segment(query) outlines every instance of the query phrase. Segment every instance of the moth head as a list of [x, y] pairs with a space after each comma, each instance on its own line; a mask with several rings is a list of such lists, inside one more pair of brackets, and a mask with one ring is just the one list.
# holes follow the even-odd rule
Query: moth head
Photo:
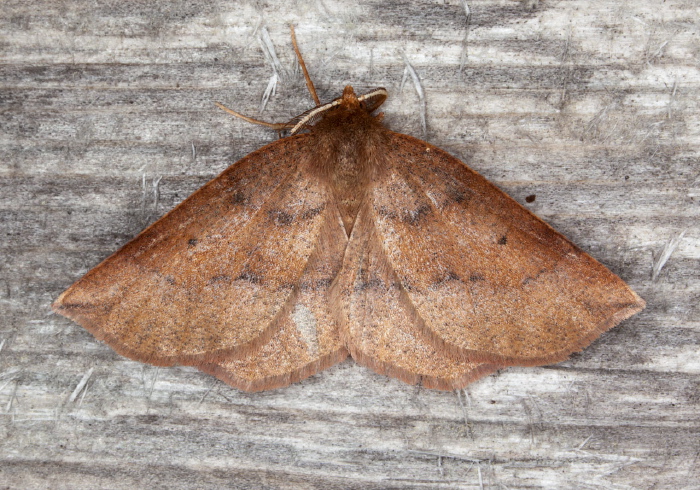
[[349, 109], [361, 108], [370, 113], [377, 109], [386, 99], [388, 94], [385, 88], [377, 88], [358, 97], [355, 93], [353, 87], [348, 84], [344, 89], [342, 96], [331, 103], [332, 104], [338, 101], [339, 105]]
[[344, 90], [342, 96], [328, 103], [316, 107], [296, 117], [288, 123], [291, 127], [290, 132], [291, 135], [295, 134], [302, 130], [307, 128], [322, 118], [329, 111], [341, 108], [348, 110], [354, 110], [361, 109], [369, 113], [373, 113], [386, 99], [389, 93], [383, 88], [376, 88], [358, 97], [355, 93], [352, 86], [347, 85]]

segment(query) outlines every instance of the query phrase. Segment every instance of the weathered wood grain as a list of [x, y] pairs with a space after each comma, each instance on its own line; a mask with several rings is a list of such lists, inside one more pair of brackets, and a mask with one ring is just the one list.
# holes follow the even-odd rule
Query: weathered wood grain
[[[697, 488], [700, 477], [700, 219], [700, 9], [694, 0], [639, 2], [620, 0], [469, 0], [470, 24], [461, 1], [344, 1], [287, 2], [227, 1], [4, 1], [0, 31], [0, 488]], [[624, 278], [649, 303], [646, 310], [609, 332], [582, 353], [555, 367], [505, 369], [456, 393], [428, 391], [379, 376], [349, 361], [284, 390], [244, 394], [190, 368], [155, 368], [121, 358], [77, 326], [50, 313], [49, 304], [68, 285], [229, 164], [277, 137], [272, 132], [232, 119], [212, 106], [215, 99], [257, 118], [287, 120], [312, 104], [294, 64], [287, 24], [292, 22], [323, 101], [336, 97], [348, 82], [359, 90], [384, 85], [392, 95], [383, 108], [390, 128], [422, 138], [418, 98], [409, 77], [404, 86], [404, 54], [419, 75], [426, 96], [427, 139], [466, 161]], [[267, 30], [283, 68], [277, 90], [262, 114], [257, 111], [273, 70], [259, 46], [262, 29]], [[666, 244], [687, 230], [654, 281], [651, 273]]]

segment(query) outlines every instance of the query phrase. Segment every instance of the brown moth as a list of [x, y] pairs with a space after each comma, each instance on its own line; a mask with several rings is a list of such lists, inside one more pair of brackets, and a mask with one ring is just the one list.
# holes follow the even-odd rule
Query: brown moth
[[53, 304], [54, 311], [74, 320], [126, 357], [159, 366], [190, 365], [245, 391], [255, 391], [287, 386], [351, 356], [360, 364], [403, 381], [438, 389], [458, 389], [497, 369], [510, 365], [531, 366], [560, 362], [588, 345], [602, 333], [643, 309], [646, 303], [613, 273], [456, 158], [421, 140], [388, 130], [374, 112], [388, 96], [383, 87], [358, 97], [350, 85], [333, 101], [321, 106], [291, 32], [292, 40], [316, 107], [286, 124], [267, 124], [224, 109], [251, 122], [288, 130], [292, 134], [242, 158], [72, 285]]

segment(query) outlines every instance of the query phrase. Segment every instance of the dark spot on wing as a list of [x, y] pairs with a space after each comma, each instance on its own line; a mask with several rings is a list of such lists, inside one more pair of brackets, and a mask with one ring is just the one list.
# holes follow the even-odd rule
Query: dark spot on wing
[[448, 281], [460, 281], [461, 279], [459, 275], [453, 271], [449, 271], [447, 274], [446, 279]]
[[498, 244], [501, 245], [506, 245], [507, 243], [507, 237], [504, 235], [498, 240]]
[[361, 280], [356, 282], [355, 287], [354, 286], [355, 291], [361, 291], [369, 289], [380, 288], [383, 284], [382, 280], [376, 279], [371, 279], [368, 281], [363, 281]]
[[217, 275], [211, 278], [208, 282], [208, 284], [224, 283], [228, 283], [232, 281], [230, 276], [225, 274], [220, 274], [222, 275]]
[[533, 194], [526, 197], [525, 200], [527, 203], [531, 203], [535, 201], [536, 200], [536, 196], [537, 195]]
[[436, 166], [433, 171], [439, 181], [442, 183], [447, 203], [453, 202], [458, 204], [470, 201], [475, 193], [463, 185], [452, 173], [448, 172], [443, 168]]
[[261, 281], [261, 277], [255, 274], [250, 272], [250, 271], [245, 270], [235, 279], [238, 280], [243, 280], [255, 284], [259, 283]]
[[294, 220], [294, 216], [290, 214], [280, 210], [272, 210], [268, 212], [269, 217], [273, 220], [276, 225], [281, 226], [289, 226]]
[[469, 201], [471, 197], [466, 194], [461, 190], [455, 187], [453, 187], [448, 189], [447, 196], [450, 199], [454, 202], [458, 204]]
[[192, 238], [188, 240], [188, 247], [193, 247], [197, 245], [198, 241], [198, 239], [196, 238]]
[[176, 281], [175, 281], [174, 277], [170, 276], [164, 276], [164, 280], [169, 284], [171, 285], [175, 285]]
[[358, 272], [355, 283], [354, 287], [355, 291], [361, 291], [369, 289], [378, 288], [382, 287], [385, 284], [380, 279], [376, 278], [366, 278], [370, 275], [368, 270], [362, 266]]
[[328, 289], [332, 283], [332, 279], [327, 278], [313, 281], [306, 281], [300, 282], [299, 287], [300, 290], [311, 291], [322, 291]]
[[413, 210], [407, 210], [403, 213], [402, 220], [405, 223], [412, 225], [417, 225], [427, 217], [431, 212], [430, 206], [426, 205], [420, 205], [417, 209]]
[[470, 281], [473, 282], [482, 281], [484, 280], [484, 276], [478, 273], [472, 273], [469, 278]]
[[378, 215], [392, 220], [397, 218], [398, 216], [396, 212], [385, 206], [377, 206], [379, 207], [375, 207], [375, 212], [376, 211]]
[[236, 191], [231, 197], [231, 203], [236, 204], [241, 204], [245, 203], [248, 199], [244, 193], [240, 191]]
[[321, 213], [324, 208], [323, 206], [319, 207], [306, 210], [300, 215], [300, 218], [305, 220], [313, 218]]
[[534, 277], [530, 276], [526, 277], [522, 282], [523, 285], [526, 285], [539, 279], [539, 277], [543, 274], [547, 273], [549, 271], [545, 268], [541, 268], [538, 272]]

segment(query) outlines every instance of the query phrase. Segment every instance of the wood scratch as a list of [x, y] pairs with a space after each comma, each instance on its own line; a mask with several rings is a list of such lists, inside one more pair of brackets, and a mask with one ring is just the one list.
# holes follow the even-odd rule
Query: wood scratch
[[19, 381], [13, 378], [11, 381], [14, 381], [14, 385], [5, 409], [5, 413], [10, 414], [13, 422], [14, 423], [15, 414], [14, 411], [15, 406], [14, 401], [16, 400], [16, 396], [18, 389]]
[[[471, 401], [466, 389], [461, 390], [454, 390], [461, 408], [464, 420], [464, 424], [467, 429], [468, 434], [471, 439], [475, 438], [474, 437], [472, 426], [469, 417], [468, 408], [471, 408]], [[466, 404], [462, 401], [461, 393], [464, 393]]]
[[689, 466], [688, 475], [688, 477], [691, 477], [693, 473], [694, 473], [698, 466], [697, 463], [700, 456], [700, 451], [695, 452], [695, 456]]
[[592, 439], [593, 435], [589, 435], [577, 448], [574, 449], [577, 451], [583, 451], [583, 449], [586, 445]]
[[94, 371], [94, 368], [90, 368], [83, 376], [70, 396], [67, 402], [73, 403], [81, 392], [83, 391], [87, 384]]
[[[406, 75], [410, 75], [419, 99], [419, 106], [421, 126], [423, 137], [426, 138], [427, 136], [426, 107], [426, 100], [425, 95], [419, 76], [409, 61], [405, 53], [402, 53], [403, 59], [405, 64], [404, 79], [406, 78]], [[403, 80], [402, 85], [403, 87]]]
[[521, 400], [521, 403], [525, 411], [528, 421], [529, 430], [530, 436], [530, 441], [534, 446], [535, 440], [535, 433], [536, 425], [540, 425], [536, 421], [535, 414], [533, 413], [536, 409], [539, 415], [537, 419], [542, 420], [542, 413], [537, 403], [532, 395], [528, 394], [527, 399], [531, 402], [529, 403], [524, 399]]
[[142, 196], [141, 211], [145, 219], [150, 220], [151, 213], [148, 211], [149, 205], [149, 194], [151, 194], [151, 200], [150, 207], [152, 207], [152, 212], [156, 217], [158, 214], [158, 210], [160, 195], [160, 191], [159, 186], [163, 176], [154, 177], [151, 182], [150, 189], [147, 180], [147, 174], [145, 171], [142, 175]]
[[594, 138], [598, 136], [600, 131], [600, 127], [601, 123], [607, 119], [609, 110], [613, 104], [611, 103], [605, 105], [591, 120], [586, 127], [584, 131], [584, 135], [590, 132]]
[[158, 215], [158, 209], [160, 197], [160, 191], [159, 186], [162, 179], [162, 175], [153, 180], [152, 184], [153, 190], [153, 209], [155, 214]]
[[270, 79], [262, 97], [261, 102], [259, 109], [261, 113], [265, 110], [267, 104], [271, 96], [274, 96], [276, 93], [276, 89], [279, 78], [277, 72], [274, 72]]
[[278, 77], [285, 80], [287, 74], [282, 65], [278, 57], [266, 26], [264, 26], [259, 30], [258, 39], [263, 53], [267, 61], [271, 66]]
[[198, 409], [200, 407], [206, 398], [213, 389], [215, 385], [215, 383], [212, 383], [208, 389], [203, 395], [199, 401], [197, 405]]
[[147, 399], [151, 400], [152, 392], [153, 394], [155, 384], [159, 374], [159, 367], [156, 367], [155, 370], [150, 386], [147, 396]]
[[678, 247], [684, 236], [687, 231], [687, 227], [675, 237], [668, 241], [654, 264], [652, 270], [652, 281], [656, 282], [662, 269], [671, 256]]
[[147, 193], [147, 175], [145, 171], [142, 175], [142, 180], [141, 184], [142, 190], [142, 195], [141, 210], [143, 215], [147, 214], [146, 213]]
[[667, 119], [672, 119], [673, 115], [673, 108], [675, 101], [677, 89], [677, 78], [674, 78], [674, 79], [669, 100], [667, 107]]
[[566, 100], [568, 92], [568, 87], [572, 71], [571, 64], [566, 62], [570, 56], [570, 49], [572, 33], [571, 27], [569, 27], [567, 36], [561, 59], [562, 71], [565, 71], [560, 98], [559, 109], [563, 110]]
[[406, 450], [407, 453], [419, 455], [424, 456], [455, 460], [469, 462], [474, 464], [478, 464], [482, 461], [480, 459], [472, 458], [465, 457], [453, 454], [442, 452], [425, 451], [417, 450]]
[[468, 60], [468, 39], [471, 23], [472, 17], [472, 13], [470, 8], [466, 0], [459, 0], [465, 12], [466, 18], [466, 24], [465, 33], [462, 42], [462, 46], [460, 58], [460, 62], [459, 73], [461, 78], [463, 72], [465, 67]]

